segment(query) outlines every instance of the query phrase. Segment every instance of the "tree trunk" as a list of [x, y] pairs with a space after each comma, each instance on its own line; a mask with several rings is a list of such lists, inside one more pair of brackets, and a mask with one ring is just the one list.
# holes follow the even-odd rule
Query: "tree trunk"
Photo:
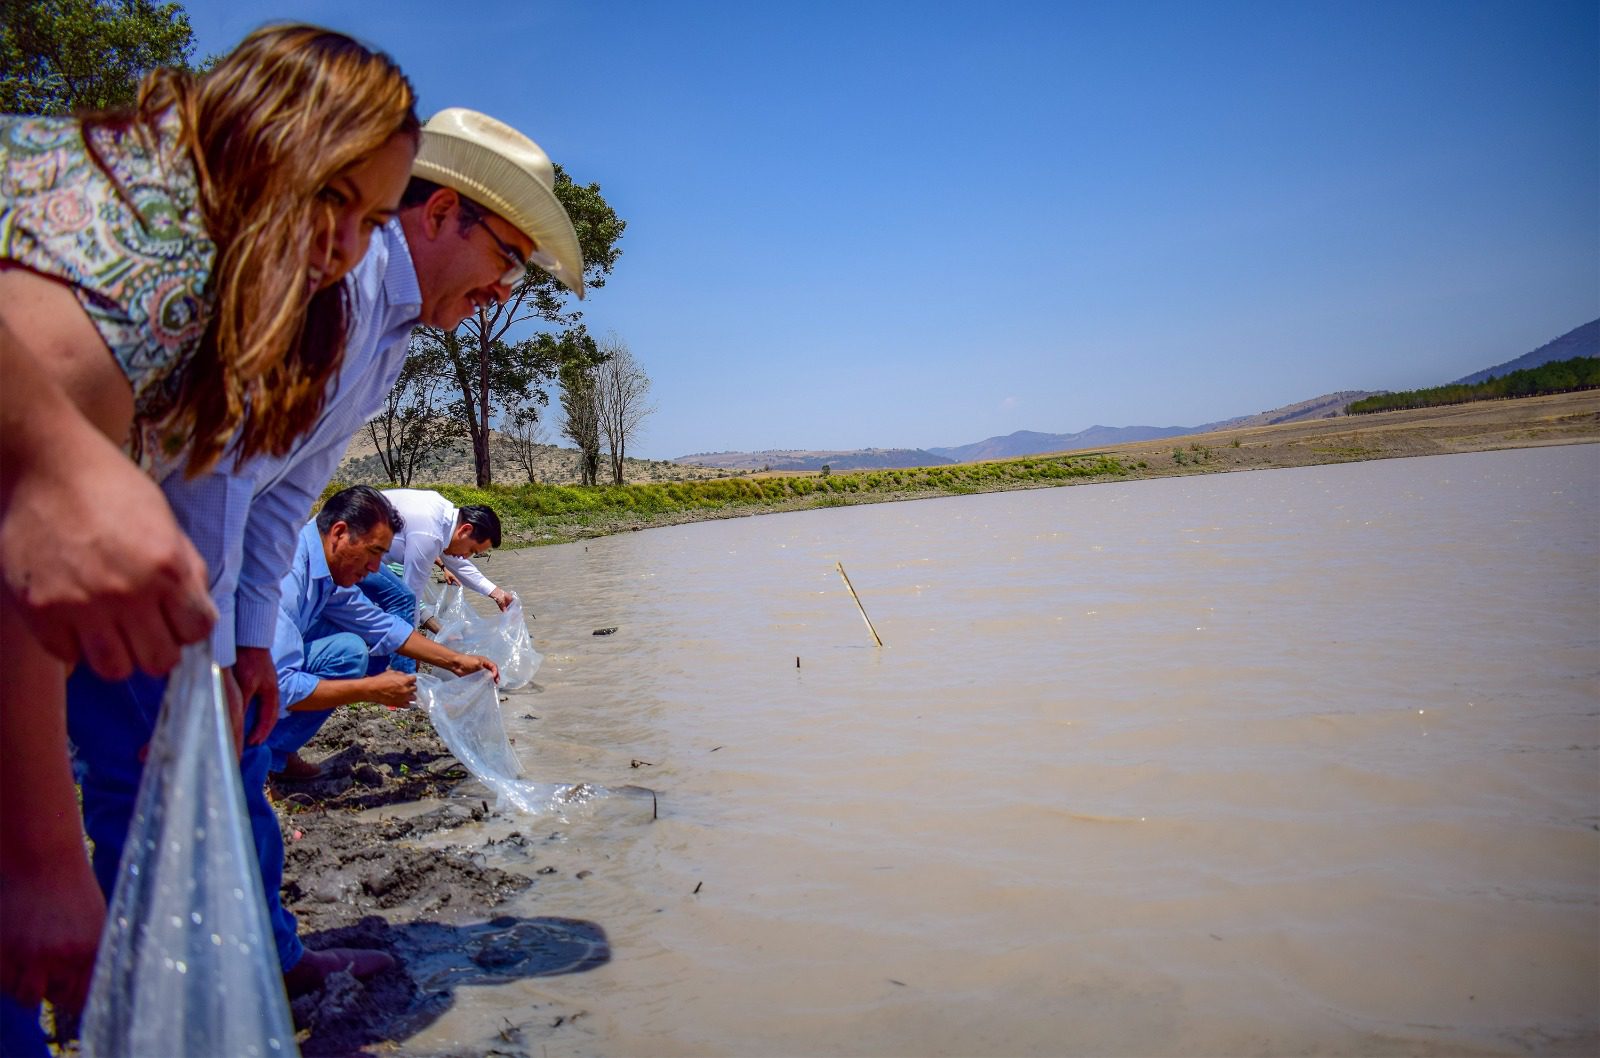
[[474, 457], [477, 485], [481, 488], [490, 486], [492, 473], [489, 446], [489, 353], [488, 342], [480, 326], [478, 357], [479, 365], [477, 422], [473, 434]]

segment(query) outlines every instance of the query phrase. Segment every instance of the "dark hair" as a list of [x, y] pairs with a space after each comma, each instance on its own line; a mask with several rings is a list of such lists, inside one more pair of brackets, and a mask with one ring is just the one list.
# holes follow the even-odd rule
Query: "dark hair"
[[370, 486], [360, 485], [342, 490], [328, 499], [316, 517], [319, 533], [327, 534], [336, 522], [344, 522], [355, 537], [364, 537], [381, 523], [386, 523], [396, 536], [404, 530], [404, 521], [389, 501], [376, 489]]
[[459, 508], [458, 521], [471, 527], [473, 537], [480, 542], [486, 541], [493, 547], [499, 547], [501, 542], [501, 523], [495, 511], [485, 505], [470, 505]]
[[475, 224], [491, 212], [461, 192], [429, 180], [412, 176], [401, 198], [400, 208], [404, 210], [422, 205], [439, 190], [453, 190], [458, 199], [458, 233], [465, 236]]

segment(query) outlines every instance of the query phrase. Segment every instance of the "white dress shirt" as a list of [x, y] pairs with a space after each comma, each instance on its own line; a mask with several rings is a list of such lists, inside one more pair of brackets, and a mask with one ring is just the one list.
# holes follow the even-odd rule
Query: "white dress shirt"
[[390, 489], [383, 492], [405, 523], [400, 533], [395, 534], [385, 562], [404, 564], [402, 577], [408, 588], [421, 599], [435, 560], [440, 559], [448, 570], [459, 578], [464, 585], [484, 595], [490, 595], [497, 588], [467, 558], [442, 554], [452, 537], [459, 514], [458, 508], [438, 492], [412, 489]]
[[422, 313], [420, 285], [398, 217], [376, 232], [366, 255], [344, 280], [349, 331], [343, 360], [315, 427], [284, 457], [258, 457], [241, 465], [228, 455], [211, 471], [193, 480], [186, 479], [181, 464], [157, 475], [178, 521], [208, 565], [212, 597], [220, 616], [213, 633], [213, 651], [219, 665], [233, 664], [237, 646], [273, 647], [281, 582], [288, 569], [298, 535], [352, 439], [366, 421], [381, 411], [404, 363], [412, 330]]

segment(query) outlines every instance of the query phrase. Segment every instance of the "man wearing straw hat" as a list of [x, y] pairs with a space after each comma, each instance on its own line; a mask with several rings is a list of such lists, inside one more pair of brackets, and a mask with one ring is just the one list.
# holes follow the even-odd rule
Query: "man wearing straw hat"
[[[401, 213], [375, 234], [368, 254], [344, 281], [351, 323], [343, 364], [317, 427], [287, 456], [221, 464], [215, 472], [187, 481], [180, 470], [164, 478], [163, 489], [179, 521], [207, 562], [219, 614], [212, 647], [235, 702], [236, 726], [249, 733], [241, 758], [243, 783], [281, 966], [290, 992], [312, 991], [337, 969], [368, 977], [393, 965], [386, 952], [359, 949], [305, 950], [277, 892], [284, 856], [277, 820], [263, 792], [270, 755], [263, 744], [279, 714], [279, 696], [271, 652], [281, 583], [303, 524], [353, 436], [382, 406], [404, 363], [411, 331], [418, 323], [451, 331], [479, 307], [503, 300], [534, 264], [583, 297], [583, 261], [576, 233], [554, 192], [554, 168], [542, 148], [516, 130], [476, 111], [454, 108], [437, 113], [425, 126]], [[82, 787], [86, 830], [95, 843], [95, 873], [109, 896], [131, 816], [141, 768], [139, 753], [152, 734], [165, 682], [144, 677], [108, 684], [81, 666], [69, 682], [69, 730], [85, 773]]]

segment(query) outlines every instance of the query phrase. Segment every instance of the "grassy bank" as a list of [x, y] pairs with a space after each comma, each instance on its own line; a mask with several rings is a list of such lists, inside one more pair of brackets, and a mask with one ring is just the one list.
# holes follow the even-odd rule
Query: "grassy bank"
[[[814, 474], [777, 474], [707, 480], [641, 483], [621, 486], [511, 485], [482, 489], [452, 484], [418, 485], [436, 489], [458, 504], [485, 503], [499, 511], [505, 528], [504, 548], [554, 543], [656, 526], [801, 509], [1100, 482], [1336, 463], [1373, 459], [1600, 441], [1600, 391], [1584, 392], [1236, 429], [1115, 446], [1108, 449], [935, 467]], [[330, 493], [352, 482], [330, 485]]]
[[590, 487], [555, 485], [492, 486], [484, 489], [446, 485], [434, 486], [456, 504], [484, 503], [500, 514], [508, 547], [559, 542], [631, 529], [750, 514], [947, 495], [958, 495], [1127, 477], [1133, 468], [1105, 454], [1079, 453], [999, 462], [828, 474], [787, 475]]

